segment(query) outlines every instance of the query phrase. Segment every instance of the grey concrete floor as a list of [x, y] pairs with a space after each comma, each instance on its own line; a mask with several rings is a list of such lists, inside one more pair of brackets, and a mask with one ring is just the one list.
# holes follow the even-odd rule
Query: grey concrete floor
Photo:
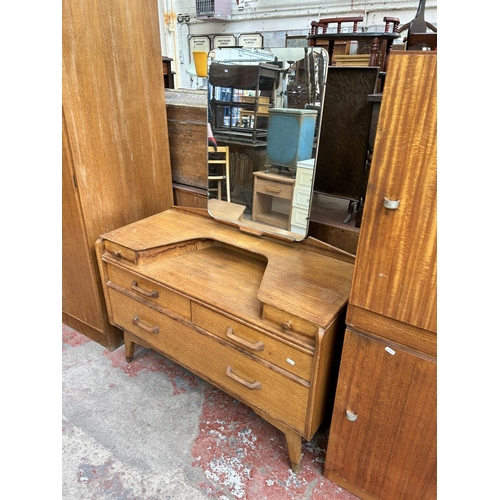
[[322, 428], [310, 442], [303, 444], [302, 470], [297, 476], [290, 470], [284, 435], [255, 414], [247, 407], [153, 351], [138, 347], [133, 363], [126, 363], [123, 346], [111, 352], [63, 324], [62, 375], [63, 382], [62, 399], [62, 499], [67, 500], [157, 500], [240, 499], [263, 500], [357, 500], [355, 496], [324, 477], [322, 471], [329, 428]]

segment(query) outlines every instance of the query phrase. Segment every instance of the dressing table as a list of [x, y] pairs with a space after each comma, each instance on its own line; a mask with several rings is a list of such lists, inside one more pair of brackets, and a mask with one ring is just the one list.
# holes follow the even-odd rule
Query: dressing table
[[[157, 351], [253, 409], [256, 413], [285, 434], [291, 468], [295, 472], [300, 471], [302, 439], [310, 440], [329, 411], [333, 399], [345, 326], [345, 317], [354, 265], [354, 256], [340, 249], [306, 236], [309, 205], [305, 201], [311, 198], [314, 158], [307, 157], [305, 170], [297, 164], [297, 177], [291, 172], [275, 175], [262, 170], [255, 173], [254, 221], [244, 216], [249, 208], [226, 197], [209, 199], [205, 209], [175, 207], [101, 235], [95, 245], [110, 323], [124, 331], [125, 357], [133, 363], [134, 349], [137, 344]], [[326, 51], [310, 48], [307, 57], [316, 63], [317, 70], [310, 75], [314, 82], [323, 82], [326, 74]], [[302, 211], [303, 227], [290, 231], [293, 202]], [[285, 214], [273, 211], [273, 199], [285, 201], [288, 207]], [[244, 51], [244, 57], [265, 58], [271, 54]], [[286, 88], [289, 70], [281, 72], [280, 88]], [[294, 61], [294, 50], [287, 50], [281, 60]], [[304, 58], [304, 49], [298, 49], [298, 59]], [[277, 91], [275, 102], [284, 96]], [[233, 50], [230, 57], [239, 61]]]
[[300, 471], [302, 438], [311, 439], [327, 413], [329, 397], [334, 389], [345, 325], [345, 315], [353, 271], [353, 259], [351, 255], [312, 238], [306, 238], [299, 242], [282, 237], [260, 236], [243, 231], [236, 225], [213, 220], [205, 210], [176, 207], [102, 235], [95, 243], [110, 322], [124, 331], [126, 359], [132, 363], [135, 344], [154, 349], [250, 407], [259, 415], [285, 434], [291, 467], [294, 472]]

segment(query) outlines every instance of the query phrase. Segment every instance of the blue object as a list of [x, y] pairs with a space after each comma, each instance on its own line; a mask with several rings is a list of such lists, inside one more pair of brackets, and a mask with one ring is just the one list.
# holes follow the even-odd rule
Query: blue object
[[309, 159], [312, 157], [313, 142], [314, 138], [317, 110], [311, 110], [287, 108], [269, 108], [269, 115], [266, 158], [266, 164], [295, 168], [298, 161]]

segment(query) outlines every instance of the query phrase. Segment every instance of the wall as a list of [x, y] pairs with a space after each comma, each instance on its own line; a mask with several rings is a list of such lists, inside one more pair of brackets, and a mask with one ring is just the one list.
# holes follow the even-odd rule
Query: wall
[[[264, 46], [285, 46], [286, 36], [307, 36], [311, 21], [326, 17], [362, 15], [365, 19], [363, 25], [372, 31], [384, 28], [383, 16], [398, 17], [403, 24], [413, 19], [419, 4], [419, 0], [391, 0], [370, 2], [366, 0], [329, 0], [325, 1], [307, 0], [231, 0], [231, 11], [230, 20], [220, 20], [212, 21], [196, 19], [195, 0], [158, 0], [160, 21], [163, 21], [163, 37], [162, 46], [163, 54], [174, 59], [173, 65], [176, 72], [176, 86], [182, 88], [195, 88], [200, 83], [186, 72], [192, 62], [189, 46], [189, 37], [206, 35], [260, 33], [264, 36]], [[425, 10], [425, 19], [437, 27], [437, 0], [427, 0]], [[177, 21], [178, 16], [184, 16], [182, 23]]]

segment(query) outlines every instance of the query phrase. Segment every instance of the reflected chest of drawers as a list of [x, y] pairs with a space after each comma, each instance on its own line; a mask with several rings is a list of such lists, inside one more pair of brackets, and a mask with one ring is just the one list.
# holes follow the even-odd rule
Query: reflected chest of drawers
[[112, 323], [124, 331], [126, 360], [133, 363], [134, 347], [138, 344], [157, 351], [249, 406], [259, 415], [285, 434], [292, 471], [300, 471], [302, 438], [310, 441], [325, 416], [327, 409], [327, 396], [335, 379], [353, 268], [351, 257], [315, 240], [307, 239], [300, 243], [274, 240], [243, 233], [234, 227], [222, 224], [201, 214], [172, 209], [103, 235], [95, 243], [108, 311]]

